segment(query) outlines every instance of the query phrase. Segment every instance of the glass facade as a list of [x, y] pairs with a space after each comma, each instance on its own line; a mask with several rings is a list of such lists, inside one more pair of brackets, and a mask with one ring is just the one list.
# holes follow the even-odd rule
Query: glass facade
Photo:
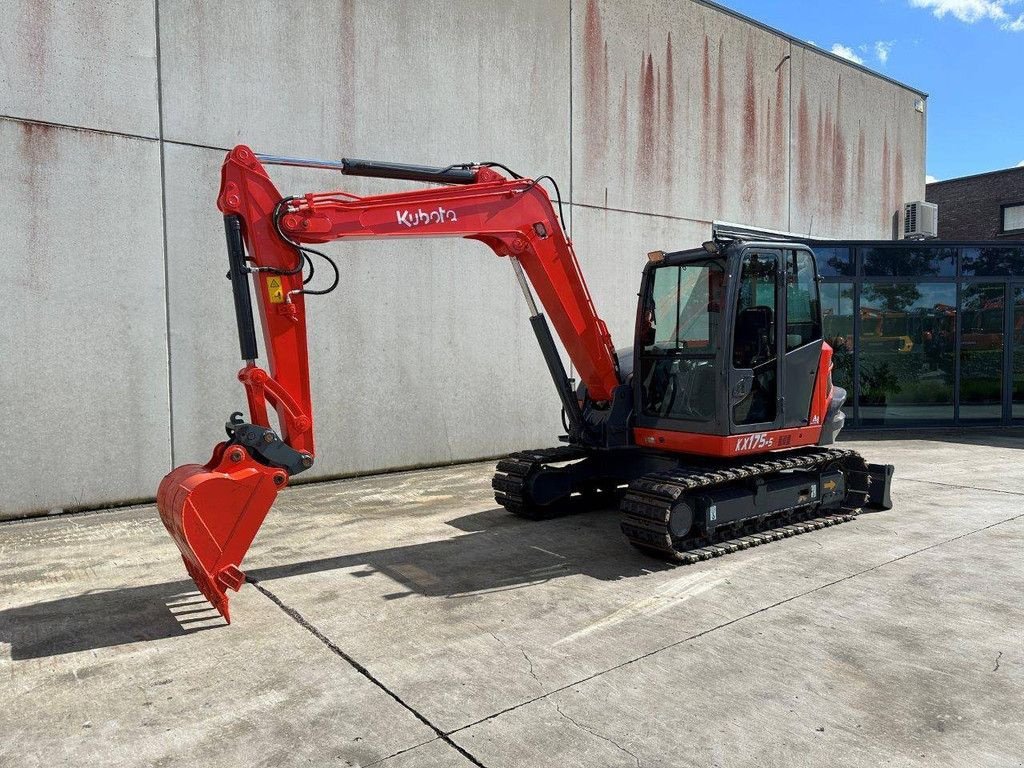
[[1024, 423], [1024, 247], [997, 243], [903, 242], [829, 242], [807, 243], [814, 249], [822, 279], [821, 298], [825, 338], [834, 350], [833, 382], [848, 391], [846, 413], [849, 427], [895, 427]]

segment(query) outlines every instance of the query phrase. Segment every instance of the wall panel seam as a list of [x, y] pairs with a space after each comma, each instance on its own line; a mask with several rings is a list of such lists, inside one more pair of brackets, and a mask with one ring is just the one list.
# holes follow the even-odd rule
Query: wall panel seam
[[165, 144], [163, 140], [164, 126], [162, 100], [162, 78], [160, 32], [160, 0], [154, 0], [155, 37], [158, 121], [161, 203], [161, 230], [164, 277], [165, 349], [167, 383], [167, 407], [168, 441], [171, 467], [175, 466], [174, 433], [174, 405], [173, 396], [170, 303], [170, 269], [169, 265], [167, 207], [167, 189]]

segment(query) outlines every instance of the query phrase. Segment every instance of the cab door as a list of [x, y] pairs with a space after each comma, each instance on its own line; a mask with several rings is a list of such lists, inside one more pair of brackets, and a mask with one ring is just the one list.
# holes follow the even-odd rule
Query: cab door
[[820, 363], [823, 342], [819, 284], [814, 257], [806, 248], [782, 249], [782, 272], [784, 291], [780, 291], [783, 304], [784, 323], [780, 323], [780, 338], [784, 362], [780, 387], [783, 410], [783, 426], [787, 428], [810, 425], [812, 399]]
[[[780, 428], [784, 422], [785, 404], [781, 394], [784, 390], [784, 297], [782, 289], [783, 250], [750, 246], [741, 253], [734, 298], [733, 330], [729, 354], [729, 419], [731, 434], [761, 433]], [[746, 450], [769, 447], [765, 444], [744, 446]]]

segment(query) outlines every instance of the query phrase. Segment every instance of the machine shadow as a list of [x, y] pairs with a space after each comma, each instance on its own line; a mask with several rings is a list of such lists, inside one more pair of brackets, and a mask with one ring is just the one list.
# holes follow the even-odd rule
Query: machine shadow
[[[354, 579], [382, 572], [401, 588], [381, 596], [387, 601], [415, 594], [434, 597], [455, 598], [501, 590], [524, 588], [578, 574], [601, 580], [614, 580], [642, 575], [672, 567], [631, 549], [618, 532], [618, 510], [609, 509], [540, 522], [523, 520], [498, 507], [453, 519], [447, 523], [463, 533], [450, 538], [383, 549], [248, 569], [247, 576], [272, 588], [274, 580], [348, 569]], [[225, 624], [188, 580], [86, 593], [0, 611], [0, 643], [10, 644], [12, 660], [40, 658], [125, 644], [182, 636]], [[274, 554], [272, 548], [263, 557], [264, 562]]]
[[529, 521], [514, 517], [501, 507], [452, 519], [448, 524], [466, 533], [455, 537], [409, 545], [251, 569], [247, 572], [251, 579], [262, 582], [348, 568], [356, 579], [376, 573], [385, 574], [405, 589], [384, 595], [384, 599], [396, 599], [414, 594], [450, 598], [530, 586], [571, 575], [581, 575], [600, 580], [614, 580], [638, 576], [673, 567], [630, 548], [619, 532], [617, 509], [607, 509], [545, 521]]
[[40, 658], [131, 643], [186, 635], [224, 625], [223, 621], [188, 580], [143, 586], [97, 591], [8, 609], [0, 611], [0, 644], [10, 644], [12, 660]]

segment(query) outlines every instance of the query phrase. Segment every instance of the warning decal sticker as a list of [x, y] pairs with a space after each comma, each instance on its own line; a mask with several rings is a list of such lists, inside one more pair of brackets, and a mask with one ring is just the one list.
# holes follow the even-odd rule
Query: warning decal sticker
[[285, 298], [284, 290], [281, 277], [277, 276], [267, 276], [267, 283], [270, 302], [276, 304], [284, 302]]

